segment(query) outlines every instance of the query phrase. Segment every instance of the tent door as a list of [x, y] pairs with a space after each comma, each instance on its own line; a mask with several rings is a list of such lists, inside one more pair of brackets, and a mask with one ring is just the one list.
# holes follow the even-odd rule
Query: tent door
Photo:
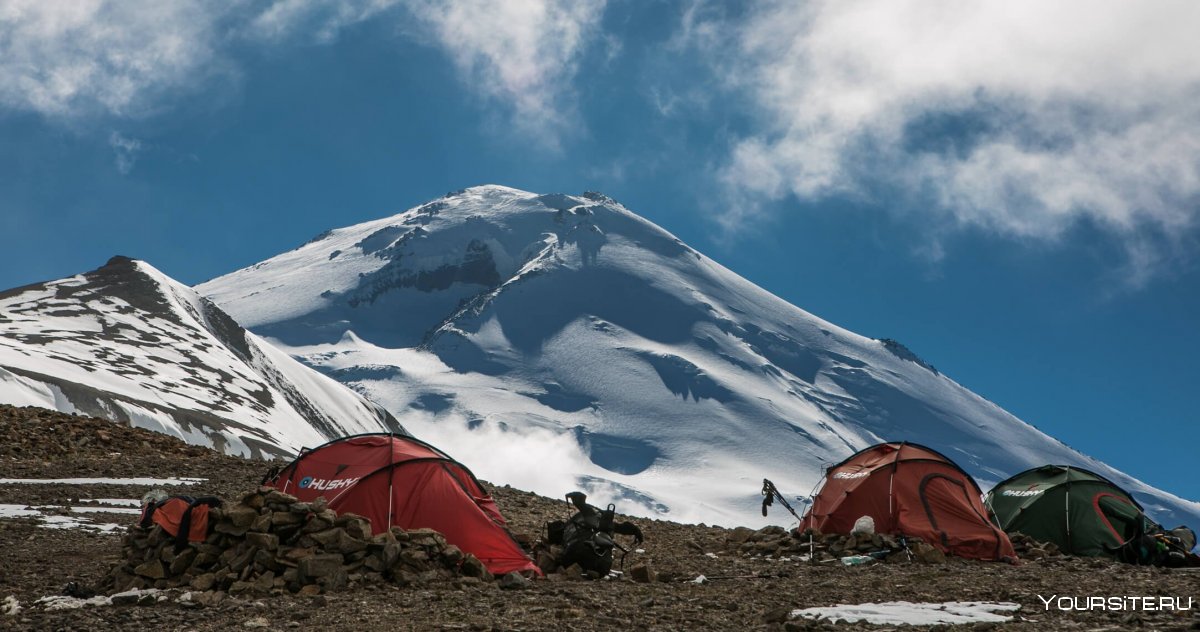
[[[971, 514], [981, 523], [988, 526], [991, 530], [995, 544], [995, 555], [999, 558], [1001, 541], [990, 521], [976, 510], [971, 500], [970, 493], [963, 482], [942, 474], [927, 474], [920, 483], [918, 491], [926, 516], [935, 532], [940, 536], [942, 546], [949, 550], [950, 546], [949, 534], [938, 523], [934, 509], [935, 505], [950, 518], [957, 514], [971, 522], [976, 522], [970, 518]], [[962, 509], [963, 505], [970, 511], [969, 515]]]
[[1100, 520], [1114, 538], [1117, 545], [1121, 545], [1135, 534], [1136, 522], [1141, 519], [1141, 512], [1125, 498], [1108, 492], [1099, 492], [1092, 499], [1093, 508]]

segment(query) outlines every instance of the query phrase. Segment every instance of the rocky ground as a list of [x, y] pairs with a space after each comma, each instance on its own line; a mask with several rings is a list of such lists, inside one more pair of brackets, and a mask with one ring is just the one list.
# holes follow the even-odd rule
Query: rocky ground
[[[941, 563], [880, 563], [848, 567], [836, 562], [806, 563], [779, 534], [633, 518], [647, 541], [625, 561], [626, 574], [615, 580], [587, 581], [558, 574], [509, 590], [494, 582], [447, 580], [399, 586], [392, 582], [370, 581], [318, 595], [248, 593], [181, 602], [182, 589], [134, 603], [52, 611], [34, 603], [41, 597], [61, 594], [70, 581], [85, 589], [98, 586], [121, 558], [122, 529], [110, 534], [78, 529], [51, 529], [38, 517], [0, 517], [0, 614], [19, 601], [19, 612], [0, 615], [0, 629], [35, 630], [118, 629], [208, 630], [312, 628], [334, 630], [581, 630], [606, 629], [703, 630], [896, 629], [892, 627], [790, 618], [792, 609], [873, 602], [1010, 601], [1021, 606], [1010, 623], [976, 623], [954, 629], [1041, 630], [1200, 630], [1200, 572], [1135, 567], [1053, 555], [1012, 565], [951, 559]], [[196, 477], [205, 482], [177, 490], [236, 499], [257, 488], [266, 464], [228, 457], [160, 435], [38, 409], [0, 406], [0, 478], [131, 477]], [[88, 498], [139, 499], [150, 485], [0, 484], [0, 505], [50, 507], [43, 513], [76, 515], [65, 508], [89, 505]], [[568, 517], [567, 503], [504, 487], [489, 488], [517, 534], [536, 540], [546, 521]], [[1196, 601], [1192, 611], [1048, 611], [1038, 596], [1175, 596]], [[130, 525], [137, 517], [129, 513], [88, 513], [94, 521]]]

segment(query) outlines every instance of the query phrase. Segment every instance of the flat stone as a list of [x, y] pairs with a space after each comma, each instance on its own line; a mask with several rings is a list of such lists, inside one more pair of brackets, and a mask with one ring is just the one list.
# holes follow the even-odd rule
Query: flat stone
[[263, 550], [272, 551], [277, 550], [279, 541], [278, 536], [270, 533], [261, 533], [252, 531], [246, 534], [246, 541], [250, 544]]
[[341, 571], [344, 560], [340, 554], [315, 554], [301, 560], [298, 565], [298, 572], [302, 580], [306, 582], [311, 579], [329, 576]]
[[202, 592], [211, 590], [216, 582], [216, 576], [212, 573], [204, 573], [192, 579], [189, 585], [193, 590]]
[[277, 504], [290, 505], [299, 501], [295, 496], [285, 493], [275, 489], [272, 489], [267, 492], [264, 499], [267, 504]]
[[249, 528], [249, 531], [254, 532], [266, 532], [270, 530], [272, 523], [272, 512], [268, 512], [259, 515], [256, 517]]
[[154, 579], [163, 579], [166, 575], [162, 562], [156, 559], [139, 565], [134, 569], [134, 573], [143, 577]]
[[197, 550], [189, 547], [182, 550], [170, 564], [169, 568], [171, 576], [180, 575], [190, 567], [197, 556]]
[[225, 518], [236, 527], [242, 528], [243, 527], [248, 529], [259, 515], [259, 512], [255, 509], [243, 506], [235, 506], [225, 512]]
[[264, 503], [264, 499], [263, 495], [257, 492], [247, 492], [240, 497], [239, 504], [255, 510], [261, 509]]
[[306, 511], [298, 513], [291, 511], [285, 512], [273, 512], [271, 515], [271, 523], [276, 526], [292, 526], [302, 524], [304, 521]]
[[282, 557], [286, 560], [293, 562], [297, 562], [314, 554], [314, 549], [303, 547], [294, 547], [283, 552]]

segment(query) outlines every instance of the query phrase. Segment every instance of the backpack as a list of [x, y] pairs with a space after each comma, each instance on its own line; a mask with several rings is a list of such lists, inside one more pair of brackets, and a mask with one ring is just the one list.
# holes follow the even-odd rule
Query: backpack
[[1135, 522], [1126, 534], [1127, 540], [1118, 547], [1110, 547], [1120, 561], [1133, 564], [1172, 567], [1200, 566], [1200, 557], [1192, 553], [1191, 549], [1195, 544], [1195, 533], [1184, 525], [1169, 531], [1146, 518]]
[[615, 505], [610, 504], [603, 510], [586, 503], [586, 495], [581, 492], [573, 492], [566, 497], [578, 511], [567, 521], [554, 521], [547, 524], [547, 542], [563, 546], [558, 561], [559, 566], [566, 567], [577, 564], [586, 572], [593, 572], [605, 577], [612, 570], [614, 549], [619, 549], [625, 553], [629, 552], [615, 541], [614, 534], [632, 535], [636, 544], [642, 543], [644, 538], [639, 528], [628, 522], [614, 523]]
[[208, 535], [208, 517], [210, 508], [221, 506], [222, 502], [219, 498], [211, 496], [193, 497], [180, 495], [158, 500], [152, 500], [144, 505], [139, 527], [147, 529], [156, 524], [169, 534], [175, 537], [175, 547], [177, 551], [183, 548], [190, 542], [204, 542]]

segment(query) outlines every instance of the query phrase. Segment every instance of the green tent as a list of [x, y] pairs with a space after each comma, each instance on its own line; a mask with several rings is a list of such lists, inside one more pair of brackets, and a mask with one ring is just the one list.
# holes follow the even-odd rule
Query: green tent
[[1064, 552], [1081, 556], [1117, 557], [1117, 549], [1140, 531], [1158, 527], [1146, 517], [1140, 504], [1128, 493], [1109, 480], [1090, 471], [1072, 466], [1047, 465], [1019, 473], [996, 485], [987, 495], [985, 503], [995, 515], [1000, 526], [1008, 533], [1020, 532], [1037, 540], [1054, 543]]

